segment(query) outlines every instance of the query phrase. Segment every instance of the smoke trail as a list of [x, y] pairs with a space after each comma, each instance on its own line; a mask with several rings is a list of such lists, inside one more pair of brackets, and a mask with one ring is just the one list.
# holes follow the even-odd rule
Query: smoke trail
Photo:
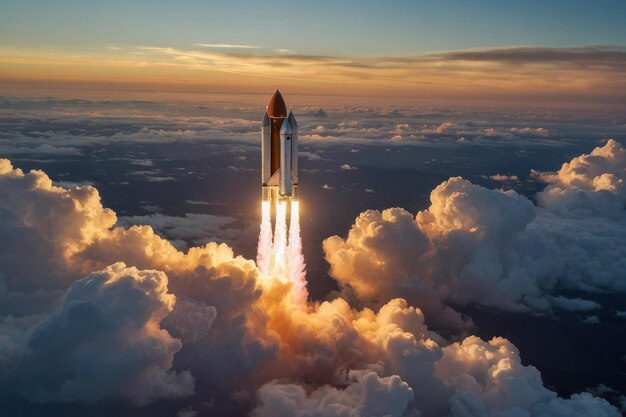
[[269, 277], [271, 263], [272, 241], [272, 231], [270, 213], [270, 206], [271, 202], [268, 200], [264, 200], [261, 205], [262, 207], [262, 217], [257, 253], [257, 265], [261, 273], [261, 278], [266, 279]]
[[276, 217], [275, 232], [272, 253], [272, 262], [273, 260], [272, 271], [273, 275], [281, 279], [285, 280], [287, 279], [286, 262], [285, 258], [286, 256], [287, 234], [286, 227], [286, 201], [278, 201], [276, 209]]
[[299, 214], [299, 205], [298, 201], [292, 201], [290, 215], [289, 240], [287, 250], [287, 256], [288, 276], [293, 285], [295, 301], [297, 305], [305, 305], [308, 295], [306, 288], [306, 274], [304, 257], [302, 253], [302, 244], [300, 235]]
[[257, 264], [262, 279], [269, 285], [272, 279], [278, 279], [284, 282], [290, 282], [292, 286], [290, 297], [293, 306], [300, 306], [305, 307], [308, 295], [306, 287], [306, 275], [304, 257], [302, 253], [302, 243], [300, 234], [299, 215], [299, 204], [296, 200], [291, 202], [290, 209], [289, 229], [287, 229], [287, 201], [276, 201], [276, 214], [274, 234], [272, 233], [271, 210], [272, 200], [263, 200], [262, 205], [262, 217], [257, 252]]

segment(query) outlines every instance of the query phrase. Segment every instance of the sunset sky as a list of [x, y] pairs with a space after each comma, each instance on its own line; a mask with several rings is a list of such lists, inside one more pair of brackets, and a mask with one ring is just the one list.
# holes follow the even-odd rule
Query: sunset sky
[[476, 101], [494, 100], [531, 103], [583, 103], [592, 107], [622, 104], [626, 91], [626, 4], [622, 1], [585, 2], [576, 0], [567, 3], [538, 1], [516, 2], [499, 9], [494, 1], [461, 2], [379, 1], [256, 2], [250, 1], [165, 1], [105, 2], [64, 0], [52, 2], [22, 1], [3, 2], [0, 8], [0, 91], [10, 94], [39, 93], [100, 91], [101, 95], [126, 97], [133, 91], [169, 93], [261, 93], [278, 86], [295, 94], [342, 95]]
[[10, 417], [621, 417], [626, 413], [626, 0], [414, 0], [218, 1], [113, 0], [0, 0], [0, 415]]

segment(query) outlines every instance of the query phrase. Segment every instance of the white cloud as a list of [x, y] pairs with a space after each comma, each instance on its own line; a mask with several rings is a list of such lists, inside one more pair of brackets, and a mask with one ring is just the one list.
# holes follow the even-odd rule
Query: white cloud
[[547, 137], [551, 136], [551, 131], [546, 128], [533, 128], [529, 127], [521, 128], [514, 127], [509, 129], [510, 132], [517, 134], [530, 136]]
[[[282, 366], [290, 378], [264, 384], [257, 393], [260, 404], [253, 414], [259, 417], [269, 415], [302, 416], [307, 415], [371, 416], [386, 415], [409, 415], [440, 416], [449, 413], [454, 416], [474, 415], [471, 410], [490, 416], [510, 416], [523, 415], [537, 417], [545, 415], [569, 416], [572, 411], [583, 405], [591, 415], [618, 417], [620, 412], [604, 400], [585, 394], [574, 395], [569, 400], [561, 398], [544, 386], [537, 368], [523, 365], [517, 348], [503, 337], [485, 341], [475, 336], [468, 337], [459, 342], [448, 344], [425, 326], [422, 311], [408, 306], [401, 298], [392, 300], [377, 312], [369, 310], [355, 311], [342, 298], [317, 305], [306, 312], [284, 306], [284, 312], [274, 315], [274, 330], [284, 336], [281, 360], [273, 363], [272, 369]], [[346, 369], [353, 369], [346, 380], [341, 379]], [[308, 391], [300, 382], [303, 378], [308, 381]], [[407, 405], [407, 401], [411, 398], [409, 388], [413, 391], [413, 400]]]
[[392, 417], [401, 417], [408, 403], [413, 397], [412, 389], [397, 376], [381, 378], [373, 371], [349, 371], [347, 387], [340, 389], [330, 386], [323, 386], [308, 394], [302, 386], [295, 384], [283, 384], [275, 382], [271, 382], [261, 387], [257, 395], [261, 405], [253, 412], [252, 417], [272, 417], [276, 416], [287, 417], [321, 416], [328, 417], [346, 417], [350, 416], [369, 417], [387, 416]]
[[623, 217], [624, 202], [626, 201], [626, 151], [621, 144], [614, 140], [610, 139], [603, 147], [597, 147], [589, 154], [582, 155], [573, 159], [568, 163], [564, 163], [560, 170], [555, 173], [534, 173], [535, 176], [548, 183], [548, 187], [542, 192], [538, 194], [538, 201], [541, 206], [563, 215], [573, 216], [598, 215], [614, 217]]
[[325, 160], [325, 158], [321, 157], [319, 154], [312, 152], [301, 151], [303, 152], [299, 152], [299, 156], [302, 157], [303, 157], [310, 161], [316, 161]]
[[347, 164], [342, 164], [340, 167], [341, 170], [349, 171], [352, 170], [357, 170], [358, 168], [354, 166], [350, 165], [346, 163]]
[[220, 241], [229, 240], [234, 238], [241, 233], [241, 230], [235, 229], [230, 227], [236, 219], [228, 216], [219, 216], [207, 214], [191, 213], [186, 213], [183, 217], [175, 216], [170, 216], [158, 213], [148, 215], [120, 217], [117, 224], [127, 227], [133, 225], [148, 225], [161, 234], [166, 237], [175, 240], [184, 240], [199, 241], [216, 240]]
[[[579, 298], [567, 298], [556, 294], [563, 288], [592, 293], [600, 291], [626, 291], [626, 283], [621, 279], [626, 273], [626, 220], [623, 208], [624, 191], [621, 187], [621, 177], [626, 171], [625, 151], [615, 142], [610, 142], [603, 148], [597, 148], [590, 157], [576, 158], [557, 173], [550, 185], [539, 197], [542, 207], [535, 207], [531, 201], [513, 191], [489, 190], [459, 178], [452, 178], [438, 186], [431, 194], [431, 206], [415, 216], [399, 208], [364, 212], [356, 220], [346, 238], [335, 236], [324, 241], [324, 249], [334, 277], [344, 286], [349, 286], [365, 299], [382, 301], [399, 296], [408, 297], [423, 307], [435, 320], [442, 317], [435, 309], [452, 302], [463, 305], [474, 303], [510, 311], [527, 312], [548, 312], [556, 308], [587, 311], [600, 307], [596, 302]], [[597, 216], [601, 207], [611, 208], [603, 211], [608, 217]], [[583, 208], [594, 207], [592, 211], [580, 211], [581, 203]], [[612, 175], [612, 180], [606, 183], [600, 180]], [[571, 213], [567, 216], [557, 215], [555, 211]]]
[[[180, 252], [148, 226], [115, 227], [116, 213], [103, 207], [96, 189], [90, 186], [67, 189], [53, 186], [47, 175], [40, 171], [23, 172], [0, 159], [0, 207], [4, 212], [0, 233], [12, 233], [8, 256], [19, 258], [20, 249], [28, 242], [30, 262], [20, 261], [5, 269], [5, 294], [14, 295], [28, 287], [31, 294], [42, 282], [62, 289], [57, 308], [17, 320], [3, 316], [0, 325], [0, 379], [6, 374], [7, 358], [23, 358], [13, 373], [24, 396], [39, 400], [96, 400], [100, 398], [129, 398], [138, 402], [190, 394], [193, 380], [204, 389], [193, 401], [214, 398], [235, 402], [237, 411], [245, 406], [246, 392], [258, 392], [258, 416], [279, 412], [360, 416], [385, 415], [461, 416], [473, 411], [492, 416], [572, 415], [573, 410], [584, 409], [590, 415], [617, 417], [620, 412], [603, 400], [582, 393], [565, 400], [543, 386], [538, 370], [522, 364], [516, 347], [502, 337], [487, 341], [471, 336], [451, 344], [426, 326], [423, 310], [395, 297], [376, 309], [355, 309], [342, 298], [319, 303], [294, 303], [290, 285], [280, 280], [260, 280], [255, 263], [235, 255], [229, 246], [212, 243]], [[431, 207], [416, 217], [400, 209], [363, 213], [348, 240], [352, 250], [363, 246], [376, 251], [353, 251], [360, 261], [350, 267], [358, 280], [372, 268], [384, 285], [386, 279], [421, 273], [415, 266], [416, 253], [430, 248], [431, 240], [444, 248], [440, 261], [459, 260], [455, 267], [475, 260], [495, 264], [494, 248], [501, 248], [538, 216], [531, 202], [515, 193], [487, 190], [460, 179], [452, 179], [434, 190]], [[487, 285], [500, 292], [518, 287], [500, 283], [493, 272], [483, 284], [470, 274], [467, 284]], [[393, 292], [372, 280], [362, 280], [364, 290], [381, 300]], [[424, 286], [437, 301], [444, 298], [440, 288]], [[403, 295], [413, 296], [411, 281], [397, 279], [404, 286]], [[28, 274], [33, 263], [41, 263], [40, 275]], [[53, 367], [42, 378], [40, 363]], [[503, 303], [520, 303], [513, 296]], [[530, 291], [531, 298], [543, 296]]]
[[176, 178], [175, 178], [171, 176], [146, 176], [148, 177], [144, 177], [150, 182], [165, 182], [176, 181]]
[[12, 377], [24, 396], [38, 402], [55, 401], [96, 401], [104, 398], [117, 397], [128, 398], [138, 403], [144, 403], [157, 398], [190, 396], [193, 392], [195, 382], [188, 372], [177, 373], [170, 370], [174, 355], [182, 346], [180, 341], [171, 337], [168, 332], [160, 328], [160, 321], [174, 308], [175, 296], [167, 292], [167, 278], [164, 273], [156, 271], [142, 271], [117, 263], [73, 283], [64, 295], [60, 307], [35, 327]]
[[[171, 243], [155, 234], [150, 226], [113, 227], [117, 220], [114, 211], [102, 207], [97, 190], [90, 186], [67, 189], [53, 186], [46, 174], [40, 171], [23, 172], [13, 168], [8, 161], [0, 159], [0, 194], [9, 197], [0, 199], [0, 207], [8, 215], [2, 218], [11, 224], [0, 224], [0, 233], [11, 233], [13, 238], [11, 247], [17, 261], [4, 269], [6, 297], [14, 297], [20, 291], [26, 292], [28, 304], [38, 301], [38, 288], [63, 288], [91, 271], [102, 269], [115, 262], [121, 262], [142, 269], [163, 271], [169, 275], [169, 288], [185, 301], [178, 307], [174, 307], [173, 318], [164, 322], [178, 336], [188, 340], [176, 354], [177, 361], [183, 366], [182, 370], [191, 370], [207, 384], [226, 390], [236, 381], [276, 351], [275, 337], [266, 333], [251, 336], [255, 322], [261, 327], [266, 315], [253, 307], [261, 295], [256, 280], [258, 272], [253, 262], [235, 256], [227, 245], [214, 243], [192, 248], [184, 253], [176, 249]], [[204, 315], [207, 322], [213, 320], [210, 331], [205, 333], [203, 328], [188, 328], [186, 332], [180, 329], [180, 323], [190, 323], [185, 317], [195, 317], [199, 314]], [[20, 255], [21, 249], [26, 243], [29, 247], [28, 259], [36, 254], [37, 262], [29, 262]], [[28, 230], [28, 240], [19, 242], [27, 237], [16, 234], [14, 230]], [[38, 275], [29, 274], [34, 264], [38, 266]]]
[[513, 175], [495, 174], [488, 177], [491, 179], [495, 181], [505, 182], [510, 181], [515, 181], [515, 182], [519, 181], [519, 180], [518, 176]]

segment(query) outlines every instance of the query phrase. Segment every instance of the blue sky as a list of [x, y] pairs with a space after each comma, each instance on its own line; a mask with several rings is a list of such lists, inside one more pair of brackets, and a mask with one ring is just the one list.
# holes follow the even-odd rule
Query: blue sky
[[365, 56], [370, 55], [405, 55], [433, 51], [517, 45], [530, 45], [555, 47], [593, 45], [626, 45], [626, 1], [538, 1], [508, 2], [487, 0], [473, 1], [354, 1], [350, 0], [305, 2], [232, 0], [228, 1], [118, 1], [91, 1], [65, 0], [55, 1], [4, 1], [0, 6], [0, 44], [16, 47], [67, 47], [79, 49], [97, 48], [106, 45], [148, 45], [182, 47], [204, 42], [255, 45], [270, 49], [283, 48], [306, 54]]

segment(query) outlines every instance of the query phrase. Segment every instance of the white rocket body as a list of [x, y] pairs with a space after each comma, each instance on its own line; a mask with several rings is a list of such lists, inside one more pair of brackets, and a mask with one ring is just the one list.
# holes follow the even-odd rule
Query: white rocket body
[[266, 111], [262, 124], [261, 136], [262, 140], [262, 184], [264, 185], [268, 184], [271, 174], [270, 158], [271, 152], [271, 129], [269, 116]]
[[[272, 98], [263, 119], [261, 132], [262, 180], [263, 187], [277, 187], [279, 196], [287, 196], [297, 199], [298, 172], [298, 128], [296, 119], [291, 110], [287, 116], [286, 107], [278, 90]], [[262, 195], [269, 196], [271, 190], [264, 190]]]

